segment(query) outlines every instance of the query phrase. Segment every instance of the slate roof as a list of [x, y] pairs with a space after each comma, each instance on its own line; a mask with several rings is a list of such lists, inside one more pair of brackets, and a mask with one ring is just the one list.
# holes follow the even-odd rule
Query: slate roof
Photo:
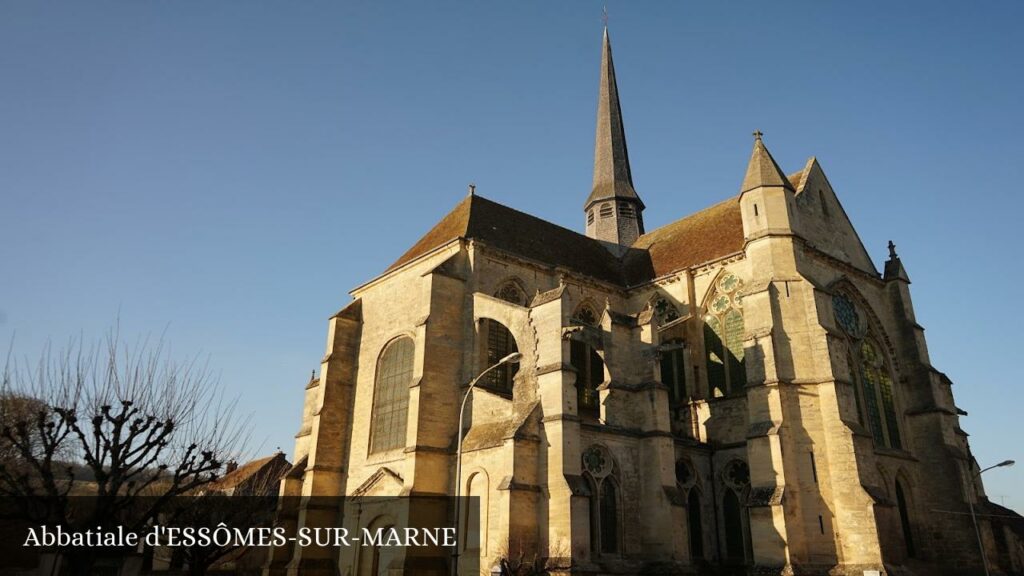
[[474, 239], [517, 256], [553, 266], [564, 267], [575, 272], [625, 287], [633, 286], [673, 272], [708, 262], [741, 251], [743, 247], [743, 232], [738, 198], [734, 197], [641, 236], [621, 258], [617, 258], [597, 240], [479, 196], [471, 194], [462, 201], [384, 272], [389, 272], [457, 238]]

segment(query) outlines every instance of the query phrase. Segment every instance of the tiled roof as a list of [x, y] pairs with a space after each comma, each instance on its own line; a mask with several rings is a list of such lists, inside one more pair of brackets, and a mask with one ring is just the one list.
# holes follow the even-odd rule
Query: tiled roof
[[588, 276], [623, 286], [636, 285], [673, 272], [717, 259], [741, 251], [743, 247], [743, 232], [738, 198], [733, 198], [681, 219], [640, 237], [621, 259], [616, 257], [598, 241], [576, 232], [502, 205], [477, 195], [470, 195], [460, 203], [384, 272], [389, 272], [457, 238], [470, 238], [518, 256], [550, 265], [563, 267]]
[[409, 250], [386, 270], [390, 271], [456, 238], [471, 238], [516, 255], [555, 266], [562, 266], [601, 280], [622, 283], [619, 261], [596, 240], [476, 195], [470, 195], [460, 203]]
[[274, 462], [279, 460], [284, 464], [288, 464], [281, 452], [270, 456], [250, 461], [225, 474], [222, 478], [211, 484], [210, 488], [217, 490], [226, 490], [234, 488], [258, 474]]
[[637, 284], [645, 280], [654, 278], [721, 258], [742, 251], [744, 239], [740, 206], [738, 197], [734, 197], [688, 216], [639, 237], [626, 257], [631, 284]]

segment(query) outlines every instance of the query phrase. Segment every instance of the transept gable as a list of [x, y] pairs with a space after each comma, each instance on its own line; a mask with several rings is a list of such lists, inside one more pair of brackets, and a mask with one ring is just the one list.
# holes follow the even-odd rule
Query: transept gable
[[878, 276], [878, 272], [870, 256], [835, 192], [816, 158], [811, 157], [803, 170], [797, 194], [795, 198], [797, 207], [801, 213], [801, 234], [811, 247], [837, 259], [848, 263], [870, 274]]

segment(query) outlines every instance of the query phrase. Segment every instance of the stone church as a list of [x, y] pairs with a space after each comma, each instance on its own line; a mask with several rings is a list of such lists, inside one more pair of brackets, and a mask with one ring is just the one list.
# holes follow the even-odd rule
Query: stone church
[[[330, 319], [320, 373], [307, 384], [293, 467], [282, 482], [281, 494], [316, 499], [285, 499], [278, 518], [288, 529], [322, 526], [384, 526], [402, 522], [391, 516], [356, 513], [342, 496], [446, 495], [459, 491], [478, 500], [478, 514], [460, 519], [459, 574], [486, 573], [503, 560], [537, 559], [533, 565], [564, 574], [981, 574], [980, 534], [992, 574], [1022, 571], [1021, 517], [987, 502], [947, 376], [934, 367], [912, 303], [909, 275], [893, 245], [880, 272], [864, 246], [821, 165], [814, 157], [789, 175], [777, 165], [759, 132], [735, 194], [653, 231], [644, 228], [645, 205], [633, 184], [608, 30], [602, 47], [592, 190], [583, 200], [581, 234], [471, 193], [381, 274], [351, 291], [352, 300]], [[273, 550], [266, 574], [449, 574], [452, 554], [416, 559], [414, 551], [289, 546]], [[460, 403], [474, 377], [515, 351], [522, 357], [486, 372], [468, 398], [464, 428], [458, 429]], [[457, 436], [463, 434], [461, 478], [456, 477]], [[978, 532], [972, 523], [969, 502], [978, 513]]]

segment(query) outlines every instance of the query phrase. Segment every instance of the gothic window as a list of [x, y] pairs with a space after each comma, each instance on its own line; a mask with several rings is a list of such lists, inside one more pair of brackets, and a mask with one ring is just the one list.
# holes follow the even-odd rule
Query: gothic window
[[745, 559], [743, 535], [743, 522], [742, 513], [738, 496], [733, 490], [726, 490], [723, 500], [723, 511], [726, 540], [726, 559], [732, 562], [741, 562]]
[[526, 304], [526, 295], [522, 288], [514, 281], [510, 280], [502, 285], [496, 293], [495, 296], [500, 299], [504, 300], [508, 302], [522, 306]]
[[602, 219], [612, 217], [614, 213], [614, 206], [610, 203], [605, 203], [600, 206], [599, 214]]
[[654, 315], [657, 319], [659, 325], [663, 326], [679, 318], [680, 314], [676, 308], [669, 300], [661, 296], [659, 296], [653, 300], [652, 307]]
[[699, 494], [697, 488], [690, 488], [687, 503], [687, 522], [688, 526], [690, 554], [692, 559], [700, 559], [704, 558], [702, 524]]
[[392, 341], [386, 346], [378, 362], [371, 419], [370, 442], [369, 452], [374, 453], [405, 446], [408, 409], [409, 387], [412, 383], [414, 351], [414, 344], [411, 338], [403, 337]]
[[660, 365], [662, 383], [668, 387], [671, 405], [677, 405], [685, 402], [688, 396], [688, 392], [686, 383], [685, 356], [686, 349], [682, 340], [671, 340], [662, 347]]
[[876, 445], [898, 449], [903, 448], [896, 409], [891, 371], [881, 348], [871, 336], [866, 323], [862, 320], [856, 304], [846, 294], [836, 294], [833, 298], [833, 308], [837, 323], [847, 336], [849, 345], [848, 364], [854, 380], [854, 393], [859, 422], [868, 426]]
[[604, 382], [604, 363], [597, 351], [587, 343], [576, 340], [570, 340], [570, 362], [577, 372], [576, 377], [577, 399], [578, 411], [580, 415], [599, 416], [599, 394], [597, 388]]
[[[508, 355], [518, 351], [517, 345], [514, 338], [508, 329], [500, 323], [491, 319], [483, 319], [481, 328], [486, 339], [486, 353], [481, 364], [481, 369], [493, 366]], [[511, 393], [514, 376], [518, 370], [518, 364], [512, 364], [506, 363], [486, 373], [481, 381], [481, 385], [499, 392]]]
[[746, 509], [741, 502], [741, 497], [745, 495], [750, 483], [750, 473], [748, 465], [740, 460], [734, 460], [725, 467], [722, 473], [722, 479], [725, 486], [722, 502], [722, 515], [724, 526], [726, 550], [726, 559], [731, 563], [743, 562], [747, 555], [747, 547], [750, 540], [749, 527], [749, 521]]
[[743, 344], [744, 330], [744, 321], [742, 313], [742, 298], [740, 292], [743, 283], [735, 274], [727, 273], [718, 280], [715, 291], [708, 304], [704, 327], [705, 346], [707, 355], [706, 362], [710, 389], [717, 395], [722, 395], [740, 392], [746, 384], [746, 375]]
[[607, 478], [601, 482], [599, 503], [600, 513], [600, 548], [602, 553], [618, 553], [618, 501], [617, 492], [614, 481]]
[[583, 470], [592, 487], [591, 508], [591, 532], [593, 549], [603, 554], [614, 554], [619, 552], [620, 532], [620, 515], [618, 489], [614, 461], [608, 449], [599, 445], [592, 445], [583, 452], [582, 457]]
[[916, 553], [913, 540], [909, 513], [906, 496], [901, 483], [898, 479], [895, 484], [895, 490], [903, 537], [908, 557], [915, 557]]
[[573, 316], [573, 320], [577, 323], [589, 326], [596, 326], [598, 321], [596, 312], [587, 304], [582, 304], [576, 311]]

